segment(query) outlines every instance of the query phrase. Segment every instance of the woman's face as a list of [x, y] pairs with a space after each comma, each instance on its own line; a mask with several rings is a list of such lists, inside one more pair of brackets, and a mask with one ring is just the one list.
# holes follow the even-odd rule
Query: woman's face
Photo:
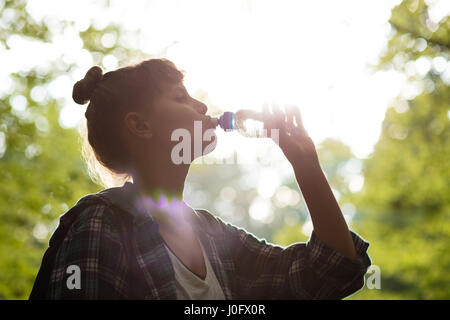
[[217, 120], [205, 115], [207, 111], [207, 106], [203, 103], [191, 97], [182, 83], [172, 85], [168, 85], [164, 91], [155, 99], [153, 100], [148, 117], [151, 125], [154, 142], [155, 142], [166, 150], [170, 149], [172, 153], [177, 159], [173, 159], [176, 163], [181, 155], [185, 161], [188, 157], [191, 163], [194, 159], [213, 151], [216, 145], [216, 137], [214, 130], [217, 125]]

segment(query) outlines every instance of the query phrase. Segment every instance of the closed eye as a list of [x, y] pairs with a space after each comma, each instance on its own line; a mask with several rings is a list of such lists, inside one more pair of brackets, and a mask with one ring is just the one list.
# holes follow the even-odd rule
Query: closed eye
[[190, 97], [186, 90], [185, 90], [180, 89], [176, 91], [175, 100], [176, 100], [180, 102], [184, 102], [188, 101]]
[[189, 96], [185, 94], [183, 95], [178, 96], [177, 95], [176, 100], [180, 102], [184, 102], [188, 101], [189, 97]]

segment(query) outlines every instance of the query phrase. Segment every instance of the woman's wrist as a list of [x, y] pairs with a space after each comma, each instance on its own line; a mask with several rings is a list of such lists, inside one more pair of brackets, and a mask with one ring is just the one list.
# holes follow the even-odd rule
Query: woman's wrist
[[296, 179], [301, 178], [306, 176], [317, 175], [318, 173], [322, 174], [323, 172], [320, 165], [319, 161], [314, 159], [302, 159], [299, 161], [295, 161], [292, 163], [295, 175], [298, 178]]

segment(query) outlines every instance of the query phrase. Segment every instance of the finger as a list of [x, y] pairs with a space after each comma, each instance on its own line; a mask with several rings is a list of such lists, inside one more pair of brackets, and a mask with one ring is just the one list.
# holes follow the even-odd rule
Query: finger
[[266, 103], [264, 103], [262, 107], [262, 112], [264, 123], [265, 129], [267, 126], [267, 119], [271, 118], [270, 117], [270, 112], [269, 105]]
[[262, 113], [266, 115], [269, 115], [270, 113], [269, 105], [266, 103], [264, 103], [262, 107]]
[[270, 135], [270, 130], [273, 128], [274, 124], [273, 118], [274, 118], [271, 106], [267, 103], [265, 103], [262, 108], [263, 109], [264, 119], [264, 129], [266, 130], [265, 132], [267, 136]]
[[285, 154], [294, 149], [295, 147], [294, 138], [288, 134], [288, 131], [284, 129], [279, 129], [279, 127], [275, 128], [270, 131], [270, 137], [282, 150]]
[[264, 114], [255, 110], [247, 109], [241, 109], [236, 112], [236, 116], [241, 116], [245, 118], [248, 118], [256, 120], [263, 121], [264, 119]]
[[287, 107], [286, 105], [286, 117], [287, 127], [288, 129], [290, 134], [295, 134], [295, 130], [296, 130], [294, 122], [294, 116], [293, 107], [292, 105], [288, 105]]
[[303, 135], [308, 135], [304, 126], [299, 108], [296, 105], [293, 109], [295, 121], [296, 121], [296, 126], [298, 130], [299, 133]]
[[275, 122], [277, 127], [281, 129], [285, 127], [286, 118], [285, 113], [283, 113], [279, 105], [277, 104], [273, 104], [273, 113]]
[[293, 107], [292, 105], [288, 105], [284, 108], [286, 109], [287, 123], [293, 125], [294, 125], [294, 120], [293, 122], [294, 118]]
[[279, 105], [274, 104], [274, 110], [276, 122], [276, 130], [278, 130], [279, 142], [280, 146], [282, 144], [286, 144], [286, 142], [290, 140], [290, 136], [288, 126], [287, 127], [288, 116], [286, 110], [286, 109]]
[[[279, 107], [276, 103], [272, 102], [271, 107], [271, 113], [272, 111], [270, 125], [270, 130], [268, 133], [272, 136], [273, 134], [272, 130], [280, 131], [284, 131], [280, 128], [282, 128], [283, 122], [283, 116]], [[279, 135], [283, 132], [279, 132], [278, 135]]]

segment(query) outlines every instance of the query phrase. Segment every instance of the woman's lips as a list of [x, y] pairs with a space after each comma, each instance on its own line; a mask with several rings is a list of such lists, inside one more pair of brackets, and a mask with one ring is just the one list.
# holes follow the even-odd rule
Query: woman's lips
[[219, 123], [219, 119], [217, 118], [210, 118], [210, 120], [211, 122], [215, 129], [216, 126], [217, 127]]
[[204, 125], [208, 128], [212, 128], [212, 129], [216, 128], [218, 124], [218, 120], [217, 118], [213, 118], [209, 116], [207, 116], [204, 122]]

